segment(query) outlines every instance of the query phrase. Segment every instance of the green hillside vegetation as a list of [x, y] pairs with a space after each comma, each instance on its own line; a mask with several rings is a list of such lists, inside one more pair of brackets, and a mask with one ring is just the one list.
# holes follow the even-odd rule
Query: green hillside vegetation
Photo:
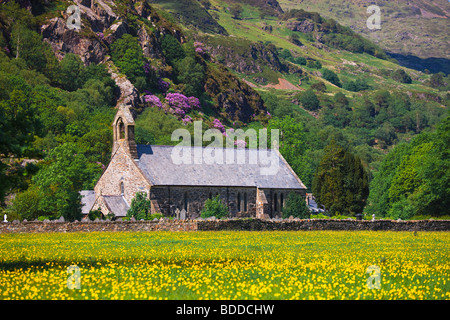
[[365, 24], [370, 15], [366, 10], [371, 3], [360, 0], [339, 1], [321, 0], [302, 1], [298, 0], [278, 0], [280, 5], [284, 11], [301, 9], [311, 12], [316, 12], [326, 19], [332, 19], [347, 27], [351, 27], [353, 31], [372, 41], [385, 50], [407, 56], [411, 55], [419, 58], [413, 61], [423, 70], [427, 69], [436, 72], [443, 71], [448, 74], [450, 70], [449, 61], [450, 57], [448, 48], [449, 44], [448, 37], [450, 30], [448, 19], [450, 15], [450, 3], [444, 0], [437, 1], [429, 0], [394, 1], [382, 0], [373, 3], [380, 7], [381, 13], [381, 30], [369, 30]]
[[[192, 120], [203, 120], [204, 131], [220, 122], [226, 128], [280, 128], [283, 132], [279, 150], [311, 192], [327, 147], [333, 143], [366, 171], [361, 185], [370, 184], [369, 206], [365, 209], [366, 192], [336, 206], [326, 205], [335, 213], [353, 214], [366, 210], [377, 215], [407, 218], [416, 214], [447, 215], [443, 200], [448, 193], [448, 176], [442, 175], [438, 183], [425, 177], [427, 173], [441, 174], [430, 169], [433, 158], [415, 158], [409, 155], [417, 151], [425, 152], [430, 145], [418, 146], [419, 142], [428, 139], [441, 148], [435, 159], [447, 160], [443, 147], [449, 127], [441, 124], [448, 120], [450, 77], [442, 73], [427, 74], [400, 66], [377, 45], [330, 19], [304, 11], [282, 11], [275, 5], [262, 1], [189, 0], [178, 6], [171, 0], [150, 2], [153, 17], [152, 23], [138, 15], [135, 8], [139, 3], [117, 2], [116, 12], [130, 25], [130, 31], [107, 46], [107, 52], [119, 73], [130, 80], [144, 102], [136, 108], [136, 139], [138, 143], [174, 144], [170, 135], [175, 128], [191, 128]], [[119, 91], [103, 64], [84, 65], [79, 56], [68, 53], [60, 62], [38, 32], [41, 23], [57, 13], [57, 8], [39, 3], [33, 7], [32, 14], [12, 1], [0, 7], [0, 145], [0, 205], [11, 217], [33, 219], [40, 217], [76, 219], [80, 217], [78, 191], [92, 188], [110, 159], [112, 139], [111, 126]], [[137, 31], [144, 28], [160, 47], [163, 57], [148, 57], [143, 55]], [[412, 185], [401, 185], [402, 178], [411, 167], [418, 172]], [[291, 23], [305, 22], [305, 26], [315, 26], [312, 32], [293, 31]], [[385, 169], [393, 175], [389, 185], [379, 180]], [[158, 36], [153, 22], [169, 31]], [[192, 104], [184, 109], [175, 106], [189, 98]], [[397, 162], [389, 160], [404, 149], [408, 149]], [[399, 210], [408, 201], [407, 213]], [[38, 160], [25, 165], [23, 159]], [[12, 202], [8, 197], [15, 194], [17, 198]], [[422, 191], [423, 182], [430, 188]]]

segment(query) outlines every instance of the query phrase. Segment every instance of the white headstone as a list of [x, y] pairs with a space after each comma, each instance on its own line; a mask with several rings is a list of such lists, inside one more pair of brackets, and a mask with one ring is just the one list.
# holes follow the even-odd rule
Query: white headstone
[[375, 221], [375, 214], [373, 214], [372, 217], [372, 221]]
[[175, 211], [177, 221], [179, 218], [180, 220], [180, 211], [178, 207]]
[[181, 220], [185, 220], [186, 218], [186, 212], [183, 208], [180, 213], [179, 218]]
[[4, 218], [3, 222], [8, 222], [7, 219], [7, 214], [4, 214]]

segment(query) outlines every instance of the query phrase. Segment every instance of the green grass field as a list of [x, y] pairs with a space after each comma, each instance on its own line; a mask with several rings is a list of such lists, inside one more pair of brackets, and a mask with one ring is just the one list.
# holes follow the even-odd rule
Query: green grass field
[[[229, 232], [121, 232], [22, 234], [0, 234], [0, 299], [450, 299], [450, 263], [449, 246], [450, 232], [340, 232], [324, 231], [296, 232]], [[370, 266], [378, 266], [380, 289], [374, 288], [377, 276], [366, 272]], [[68, 266], [78, 267], [79, 275], [68, 273]], [[68, 279], [69, 286], [79, 281], [80, 289], [68, 289]]]

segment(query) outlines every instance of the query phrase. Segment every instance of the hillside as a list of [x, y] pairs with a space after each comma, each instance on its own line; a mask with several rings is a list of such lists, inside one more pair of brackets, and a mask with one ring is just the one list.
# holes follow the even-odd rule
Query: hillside
[[[0, 6], [0, 95], [1, 135], [0, 196], [7, 196], [2, 206], [14, 214], [21, 208], [37, 210], [31, 216], [57, 215], [48, 208], [58, 207], [58, 213], [74, 210], [79, 190], [92, 188], [109, 160], [111, 149], [111, 122], [118, 102], [130, 104], [136, 118], [136, 143], [177, 144], [170, 139], [173, 130], [183, 127], [193, 131], [193, 120], [203, 120], [203, 129], [276, 128], [283, 132], [280, 151], [309, 189], [326, 147], [334, 140], [361, 159], [371, 179], [394, 147], [434, 130], [448, 114], [450, 77], [440, 73], [430, 74], [400, 66], [396, 60], [390, 58], [381, 42], [375, 43], [335, 20], [314, 12], [287, 9], [287, 2], [255, 0], [186, 0], [181, 3], [171, 0], [136, 1], [80, 0], [81, 30], [70, 29], [66, 26], [68, 1], [8, 1]], [[11, 200], [16, 193], [19, 197], [11, 210]], [[55, 203], [60, 198], [70, 200]]]
[[450, 32], [450, 3], [445, 0], [426, 0], [378, 1], [374, 3], [380, 7], [381, 13], [381, 30], [369, 30], [366, 25], [366, 21], [370, 15], [366, 11], [368, 5], [366, 1], [356, 0], [344, 1], [314, 0], [310, 1], [296, 0], [280, 0], [279, 3], [283, 10], [298, 9], [320, 13], [324, 18], [331, 18], [378, 44], [384, 49], [392, 53], [394, 57], [406, 66], [412, 67], [422, 71], [427, 69], [433, 72], [443, 71], [448, 74], [450, 70], [450, 44], [448, 36]]

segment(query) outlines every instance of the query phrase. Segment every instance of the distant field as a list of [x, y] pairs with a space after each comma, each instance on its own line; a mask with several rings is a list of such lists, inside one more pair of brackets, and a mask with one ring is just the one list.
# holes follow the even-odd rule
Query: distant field
[[[118, 232], [26, 234], [0, 234], [0, 299], [450, 299], [450, 232], [355, 232], [333, 231], [281, 232], [231, 232]], [[80, 273], [80, 289], [69, 290], [67, 286], [67, 268], [76, 264]], [[377, 266], [380, 271], [380, 289], [369, 288], [367, 280], [376, 276], [366, 273], [369, 266]]]

